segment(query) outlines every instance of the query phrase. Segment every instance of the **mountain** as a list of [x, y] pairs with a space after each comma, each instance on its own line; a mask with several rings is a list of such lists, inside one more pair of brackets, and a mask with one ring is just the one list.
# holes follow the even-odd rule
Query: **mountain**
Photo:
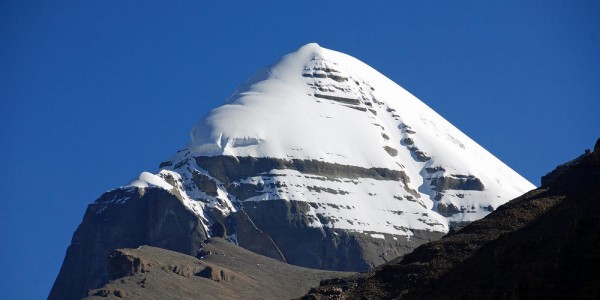
[[411, 253], [383, 265], [376, 269], [351, 278], [326, 280], [303, 299], [477, 299], [600, 299], [600, 223], [598, 217], [600, 210], [600, 138], [593, 151], [559, 167], [544, 177], [543, 186], [503, 205], [483, 219], [476, 221], [438, 241], [420, 246]]
[[510, 199], [535, 187], [408, 92], [372, 68], [350, 56], [312, 44], [308, 44], [255, 75], [229, 98], [226, 104], [212, 111], [193, 127], [189, 145], [161, 164], [158, 174], [144, 172], [130, 184], [107, 192], [88, 207], [81, 225], [77, 229], [49, 298], [54, 299], [80, 298], [90, 289], [100, 287], [108, 281], [106, 257], [113, 249], [148, 245], [195, 256], [206, 238], [220, 237], [256, 253], [292, 264], [311, 268], [350, 271], [366, 270], [409, 252], [421, 244], [438, 239], [447, 233], [453, 224], [463, 224], [482, 218]]

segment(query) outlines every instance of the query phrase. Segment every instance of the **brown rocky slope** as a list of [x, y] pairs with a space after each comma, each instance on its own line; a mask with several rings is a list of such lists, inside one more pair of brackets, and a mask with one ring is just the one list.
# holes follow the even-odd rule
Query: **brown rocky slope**
[[253, 299], [288, 299], [301, 296], [321, 280], [328, 278], [351, 275], [351, 273], [315, 270], [291, 265], [253, 253], [219, 238], [212, 238], [209, 242], [205, 243], [199, 253], [199, 258], [159, 248], [144, 246], [134, 249], [119, 249], [112, 252], [108, 259], [108, 273], [111, 280], [101, 288], [90, 291], [87, 299]]
[[505, 204], [485, 218], [470, 224], [459, 231], [450, 234], [438, 241], [423, 245], [412, 252], [374, 270], [346, 279], [325, 280], [302, 299], [478, 299], [553, 298], [579, 298], [600, 299], [600, 189], [600, 139], [592, 151], [556, 169], [550, 177], [546, 176], [543, 186]]

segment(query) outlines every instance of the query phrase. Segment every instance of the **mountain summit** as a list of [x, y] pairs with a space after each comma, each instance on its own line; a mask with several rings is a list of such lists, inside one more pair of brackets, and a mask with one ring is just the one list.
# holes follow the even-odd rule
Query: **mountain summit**
[[[225, 211], [235, 211], [244, 202], [259, 202], [265, 200], [299, 201], [316, 204], [306, 212], [311, 226], [353, 230], [385, 234], [411, 236], [413, 228], [445, 232], [451, 222], [473, 221], [482, 217], [508, 200], [535, 187], [528, 182], [408, 92], [372, 68], [350, 56], [323, 48], [316, 44], [309, 44], [288, 55], [272, 66], [259, 72], [230, 98], [227, 104], [214, 110], [193, 128], [189, 146], [171, 161], [181, 167], [165, 168], [185, 177], [190, 184], [192, 174], [186, 174], [189, 163], [182, 169], [181, 161], [193, 159], [217, 184], [219, 193], [211, 200]], [[268, 161], [275, 165], [229, 182], [204, 163], [220, 156], [230, 157], [242, 166], [249, 157]], [[253, 196], [232, 194], [227, 185], [237, 188], [241, 185], [252, 185]], [[309, 164], [316, 165], [312, 171]]]
[[353, 57], [312, 44], [308, 44], [255, 75], [228, 99], [226, 104], [212, 111], [194, 126], [188, 146], [160, 165], [161, 170], [156, 174], [145, 172], [129, 185], [107, 192], [89, 206], [83, 221], [75, 233], [50, 298], [77, 298], [88, 289], [98, 287], [107, 281], [106, 257], [114, 248], [137, 247], [144, 244], [195, 255], [205, 238], [222, 237], [248, 250], [289, 263], [313, 268], [339, 270], [364, 270], [383, 263], [447, 233], [451, 224], [474, 221], [483, 217], [505, 202], [535, 187], [468, 137], [418, 99], [383, 75]]

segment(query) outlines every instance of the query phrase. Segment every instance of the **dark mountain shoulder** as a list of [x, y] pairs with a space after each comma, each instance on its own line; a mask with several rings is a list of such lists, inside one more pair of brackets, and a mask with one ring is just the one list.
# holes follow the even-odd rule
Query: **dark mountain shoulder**
[[302, 299], [338, 299], [335, 297], [391, 299], [395, 298], [416, 299], [432, 299], [527, 298], [600, 297], [600, 233], [600, 151], [597, 146], [594, 152], [586, 154], [561, 172], [548, 187], [532, 191], [503, 205], [485, 218], [474, 222], [455, 233], [448, 235], [441, 240], [420, 246], [411, 253], [396, 259], [370, 272], [360, 274], [348, 280], [331, 280], [322, 282], [320, 287], [314, 289]]
[[108, 281], [106, 258], [113, 249], [127, 247], [137, 247], [141, 245], [150, 245], [189, 254], [195, 254], [207, 236], [201, 221], [195, 214], [185, 208], [176, 194], [160, 188], [130, 188], [113, 190], [104, 194], [95, 202], [89, 205], [82, 221], [74, 234], [71, 244], [68, 248], [63, 264], [50, 293], [48, 299], [80, 299], [85, 296], [88, 290], [100, 287]]
[[301, 296], [321, 280], [334, 277], [348, 276], [354, 273], [337, 272], [309, 269], [286, 264], [274, 259], [258, 255], [219, 238], [212, 238], [199, 252], [200, 258], [158, 248], [143, 246], [136, 249], [119, 249], [112, 252], [108, 261], [109, 274], [111, 281], [102, 288], [90, 291], [88, 299], [116, 299], [120, 298], [137, 299], [286, 299]]

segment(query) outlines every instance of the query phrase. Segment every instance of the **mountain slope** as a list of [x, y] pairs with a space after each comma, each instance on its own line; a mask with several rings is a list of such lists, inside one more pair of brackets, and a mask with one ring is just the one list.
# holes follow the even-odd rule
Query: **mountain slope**
[[531, 184], [453, 126], [415, 97], [375, 70], [354, 58], [313, 44], [308, 44], [258, 73], [232, 95], [226, 104], [212, 111], [192, 129], [190, 144], [161, 165], [158, 174], [144, 172], [130, 184], [108, 192], [90, 206], [68, 249], [66, 258], [50, 295], [51, 299], [70, 299], [83, 295], [89, 288], [98, 288], [108, 280], [105, 259], [112, 249], [150, 245], [194, 255], [204, 238], [221, 237], [254, 252], [292, 264], [313, 268], [352, 271], [369, 269], [411, 251], [421, 244], [438, 239], [447, 233], [451, 224], [473, 221], [486, 215], [508, 200], [533, 188]]
[[322, 286], [313, 290], [303, 299], [337, 299], [341, 297], [357, 298], [368, 296], [383, 299], [463, 299], [500, 298], [586, 298], [595, 299], [600, 296], [600, 276], [597, 271], [600, 266], [600, 224], [597, 217], [600, 210], [600, 140], [597, 141], [594, 152], [583, 156], [577, 160], [559, 168], [560, 174], [541, 188], [530, 192], [502, 206], [485, 218], [470, 224], [461, 230], [435, 242], [421, 246], [411, 253], [382, 266], [376, 270], [359, 275], [349, 280], [341, 279], [322, 282]]
[[88, 299], [104, 299], [108, 297], [120, 297], [130, 299], [288, 299], [301, 296], [321, 280], [337, 276], [347, 276], [353, 273], [336, 272], [308, 269], [287, 264], [255, 254], [219, 238], [215, 238], [203, 245], [201, 259], [158, 248], [143, 246], [136, 249], [120, 249], [111, 253], [108, 264], [111, 280], [108, 284], [101, 288], [90, 292]]

